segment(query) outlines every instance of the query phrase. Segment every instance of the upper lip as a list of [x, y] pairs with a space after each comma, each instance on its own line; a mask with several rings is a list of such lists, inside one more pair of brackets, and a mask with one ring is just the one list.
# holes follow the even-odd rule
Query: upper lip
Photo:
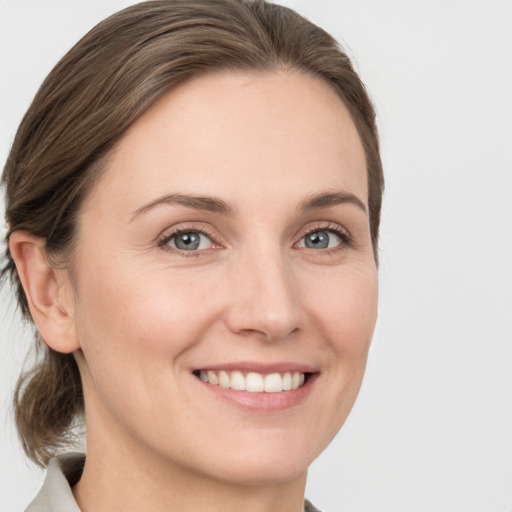
[[274, 363], [242, 361], [243, 362], [229, 362], [193, 368], [193, 371], [201, 370], [208, 371], [233, 371], [252, 372], [264, 374], [294, 372], [309, 373], [315, 373], [319, 371], [317, 368], [309, 364], [290, 362], [278, 362]]

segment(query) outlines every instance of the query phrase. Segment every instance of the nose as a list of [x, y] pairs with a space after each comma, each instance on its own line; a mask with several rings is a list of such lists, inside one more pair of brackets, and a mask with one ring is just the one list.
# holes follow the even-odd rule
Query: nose
[[274, 254], [253, 253], [237, 262], [230, 280], [230, 305], [226, 315], [226, 321], [231, 331], [241, 335], [256, 337], [269, 342], [279, 341], [299, 330], [300, 310], [297, 292], [297, 284], [291, 266], [287, 264], [282, 255], [276, 250]]

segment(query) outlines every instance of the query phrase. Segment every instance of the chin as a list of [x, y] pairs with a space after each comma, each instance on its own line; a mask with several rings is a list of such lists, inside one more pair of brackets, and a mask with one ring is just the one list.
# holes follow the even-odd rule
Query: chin
[[319, 446], [311, 441], [310, 437], [291, 432], [284, 432], [263, 434], [255, 438], [248, 444], [234, 443], [224, 449], [224, 453], [213, 456], [209, 454], [203, 455], [212, 457], [209, 462], [203, 457], [203, 464], [206, 463], [205, 471], [216, 479], [240, 485], [264, 485], [285, 483], [306, 476], [309, 465], [323, 450], [325, 445]]
[[308, 467], [312, 460], [307, 460], [288, 455], [283, 453], [281, 457], [253, 457], [249, 455], [238, 460], [237, 464], [230, 467], [224, 467], [221, 474], [216, 474], [217, 479], [239, 485], [259, 486], [286, 483], [306, 476]]

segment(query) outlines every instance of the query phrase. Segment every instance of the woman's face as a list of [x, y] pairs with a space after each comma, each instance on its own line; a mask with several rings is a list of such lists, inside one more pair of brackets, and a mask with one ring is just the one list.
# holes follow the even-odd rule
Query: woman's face
[[357, 131], [342, 103], [325, 83], [308, 75], [285, 71], [272, 74], [225, 73], [198, 78], [168, 93], [128, 131], [112, 153], [104, 174], [86, 201], [80, 216], [74, 270], [77, 339], [82, 351], [77, 353], [85, 391], [89, 453], [125, 453], [177, 469], [230, 482], [277, 482], [302, 476], [310, 463], [327, 446], [346, 419], [360, 387], [377, 313], [377, 273], [370, 239], [365, 158]]

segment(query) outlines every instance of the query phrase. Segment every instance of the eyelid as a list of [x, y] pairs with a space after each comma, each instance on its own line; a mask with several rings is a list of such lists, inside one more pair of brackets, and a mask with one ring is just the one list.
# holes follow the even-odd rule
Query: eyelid
[[[180, 225], [164, 230], [157, 238], [157, 245], [164, 250], [186, 256], [197, 255], [200, 253], [209, 251], [209, 250], [221, 248], [224, 245], [218, 241], [219, 236], [206, 226], [194, 224], [189, 224], [187, 225]], [[187, 251], [183, 250], [167, 245], [168, 242], [174, 237], [184, 233], [193, 233], [193, 232], [201, 234], [209, 238], [214, 246], [207, 249], [199, 249]]]
[[354, 246], [354, 239], [348, 230], [337, 223], [329, 221], [317, 221], [314, 226], [310, 226], [303, 231], [298, 241], [293, 245], [295, 246], [306, 236], [313, 233], [323, 231], [329, 231], [334, 233], [340, 237], [342, 241], [338, 246], [331, 248], [327, 248], [322, 250], [314, 249], [316, 251], [325, 253], [331, 251], [335, 251]]
[[[184, 256], [194, 256], [224, 247], [225, 245], [220, 236], [217, 231], [201, 223], [183, 223], [173, 227], [165, 229], [157, 238], [157, 245], [163, 249]], [[334, 253], [355, 245], [355, 241], [349, 231], [344, 227], [337, 223], [330, 221], [316, 221], [300, 231], [300, 238], [292, 245], [297, 249], [297, 244], [306, 236], [312, 233], [322, 231], [329, 231], [334, 233], [341, 238], [341, 243], [334, 247], [322, 249], [311, 249], [312, 251], [324, 254]], [[191, 232], [196, 232], [208, 237], [211, 240], [214, 247], [186, 251], [167, 245], [168, 241], [173, 237], [183, 233], [188, 233]], [[308, 247], [304, 249], [310, 250]]]

